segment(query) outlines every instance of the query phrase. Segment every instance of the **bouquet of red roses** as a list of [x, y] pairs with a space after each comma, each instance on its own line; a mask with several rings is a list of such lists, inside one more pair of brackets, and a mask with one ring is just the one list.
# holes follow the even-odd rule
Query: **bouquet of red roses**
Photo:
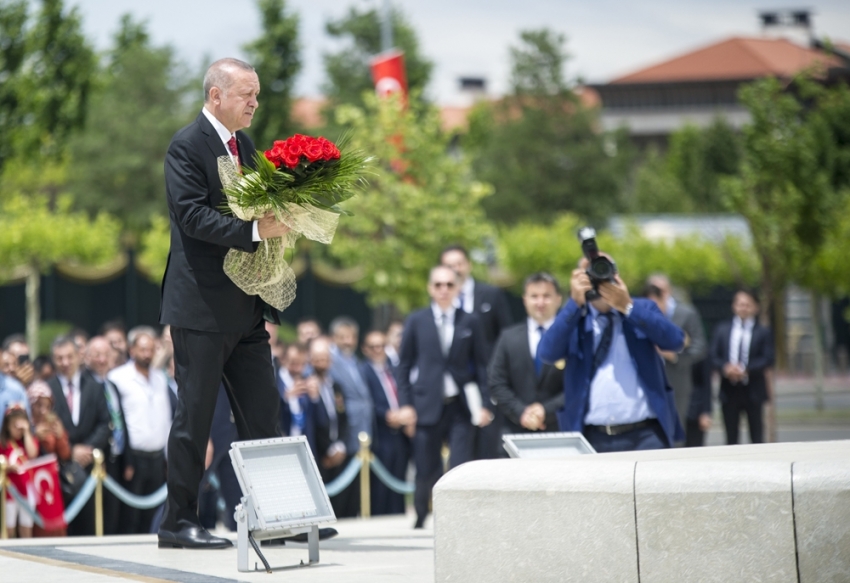
[[255, 253], [247, 253], [233, 249], [229, 251], [224, 264], [225, 273], [246, 293], [257, 295], [281, 311], [295, 299], [295, 276], [284, 257], [285, 249], [294, 247], [299, 235], [328, 245], [332, 241], [340, 214], [346, 213], [337, 205], [353, 196], [366, 184], [365, 177], [372, 159], [361, 152], [347, 148], [347, 140], [341, 140], [338, 146], [324, 138], [297, 134], [287, 139], [274, 142], [271, 149], [255, 154], [254, 167], [237, 168], [229, 156], [219, 157], [218, 164], [229, 211], [242, 220], [256, 220], [270, 212], [292, 229], [285, 237], [264, 241]]

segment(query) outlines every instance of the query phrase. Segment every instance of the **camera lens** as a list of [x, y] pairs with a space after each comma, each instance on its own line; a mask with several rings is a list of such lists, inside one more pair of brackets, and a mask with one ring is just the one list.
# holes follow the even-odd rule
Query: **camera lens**
[[591, 263], [590, 270], [592, 277], [601, 280], [608, 280], [613, 279], [614, 267], [610, 261], [603, 257], [599, 257]]

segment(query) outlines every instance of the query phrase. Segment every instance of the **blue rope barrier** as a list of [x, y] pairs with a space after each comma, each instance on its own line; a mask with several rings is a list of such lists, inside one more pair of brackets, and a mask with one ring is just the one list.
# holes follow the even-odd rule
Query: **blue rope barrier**
[[390, 473], [377, 457], [372, 456], [371, 463], [371, 468], [377, 477], [391, 490], [399, 494], [410, 494], [415, 492], [415, 485], [398, 479]]
[[104, 479], [103, 485], [118, 498], [122, 502], [134, 508], [141, 509], [149, 509], [158, 507], [165, 502], [167, 495], [167, 486], [165, 483], [155, 492], [145, 496], [137, 495], [126, 490], [111, 477], [107, 475]]
[[77, 516], [94, 492], [97, 484], [96, 478], [90, 475], [89, 475], [78, 494], [65, 510], [63, 516], [66, 524], [70, 524]]
[[354, 478], [359, 474], [361, 467], [361, 461], [358, 457], [354, 457], [342, 473], [330, 483], [325, 485], [325, 488], [329, 497], [332, 497], [337, 495], [350, 485]]
[[[36, 509], [31, 506], [26, 498], [22, 496], [15, 486], [9, 481], [7, 485], [8, 490], [17, 503], [25, 512], [31, 516], [35, 524], [40, 528], [44, 528], [43, 518], [38, 513]], [[1, 526], [5, 529], [5, 524]]]

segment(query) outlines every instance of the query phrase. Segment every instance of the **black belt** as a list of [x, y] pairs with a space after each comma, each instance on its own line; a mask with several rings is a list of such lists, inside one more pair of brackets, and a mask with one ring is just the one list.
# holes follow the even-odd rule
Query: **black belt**
[[599, 431], [607, 435], [612, 436], [623, 434], [632, 431], [649, 427], [657, 426], [659, 423], [657, 419], [652, 418], [633, 423], [614, 425], [586, 425], [585, 428]]
[[444, 404], [448, 404], [452, 403], [457, 400], [459, 399], [458, 394], [454, 396], [448, 397], [444, 397], [443, 400]]

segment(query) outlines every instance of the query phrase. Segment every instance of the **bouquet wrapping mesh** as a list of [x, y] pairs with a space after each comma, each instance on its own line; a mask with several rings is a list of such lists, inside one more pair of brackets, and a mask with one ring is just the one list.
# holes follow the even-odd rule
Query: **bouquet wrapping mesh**
[[[283, 212], [277, 213], [277, 219], [292, 229], [284, 236], [262, 240], [254, 253], [233, 249], [229, 250], [224, 261], [224, 272], [239, 288], [249, 295], [257, 295], [274, 308], [282, 311], [294, 301], [296, 294], [296, 275], [285, 259], [286, 250], [294, 248], [298, 238], [302, 236], [327, 245], [332, 242], [339, 220], [339, 214], [307, 204], [300, 205], [290, 204]], [[218, 161], [219, 176], [225, 189], [234, 187], [240, 180], [251, 180], [256, 175], [242, 175], [234, 161], [228, 156], [219, 156]], [[272, 208], [244, 208], [236, 204], [231, 196], [227, 196], [228, 205], [234, 216], [245, 221], [258, 220]]]

